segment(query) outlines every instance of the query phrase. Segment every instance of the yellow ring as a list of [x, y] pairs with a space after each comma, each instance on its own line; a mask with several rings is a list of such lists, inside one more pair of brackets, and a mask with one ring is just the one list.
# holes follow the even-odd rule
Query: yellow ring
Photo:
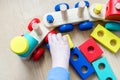
[[28, 43], [27, 39], [21, 36], [18, 36], [16, 37], [11, 40], [10, 47], [13, 52], [17, 54], [24, 54], [28, 49]]

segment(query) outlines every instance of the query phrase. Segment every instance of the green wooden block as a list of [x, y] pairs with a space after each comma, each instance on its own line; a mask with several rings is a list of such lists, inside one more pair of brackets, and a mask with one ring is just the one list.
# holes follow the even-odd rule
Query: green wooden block
[[117, 80], [108, 62], [106, 58], [104, 57], [101, 58], [93, 62], [92, 64], [94, 68], [99, 79], [100, 80]]
[[116, 22], [108, 22], [105, 24], [105, 28], [112, 31], [120, 31], [120, 23]]

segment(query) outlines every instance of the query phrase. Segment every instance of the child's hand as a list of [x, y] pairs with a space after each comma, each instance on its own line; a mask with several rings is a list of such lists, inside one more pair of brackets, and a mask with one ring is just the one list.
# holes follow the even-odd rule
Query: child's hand
[[48, 39], [49, 44], [50, 46], [50, 50], [52, 58], [52, 67], [62, 67], [66, 69], [68, 69], [69, 63], [70, 53], [70, 49], [67, 37], [65, 36], [61, 37], [63, 36], [59, 33], [57, 34], [49, 34]]

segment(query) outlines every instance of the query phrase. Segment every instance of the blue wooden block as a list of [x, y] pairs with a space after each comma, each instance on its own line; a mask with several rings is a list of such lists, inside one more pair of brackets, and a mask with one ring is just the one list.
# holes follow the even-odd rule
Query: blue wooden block
[[94, 24], [92, 21], [86, 21], [79, 24], [79, 30], [88, 30], [93, 28]]
[[86, 79], [87, 78], [95, 72], [93, 67], [92, 66], [83, 55], [80, 50], [76, 47], [71, 50], [70, 58], [70, 62], [71, 64], [78, 74], [82, 79]]
[[69, 32], [73, 30], [74, 28], [75, 27], [71, 24], [63, 24], [65, 25], [60, 25], [58, 29], [61, 33], [65, 32]]
[[101, 58], [93, 62], [92, 64], [96, 72], [99, 79], [100, 80], [117, 80], [108, 62], [106, 58], [104, 57]]

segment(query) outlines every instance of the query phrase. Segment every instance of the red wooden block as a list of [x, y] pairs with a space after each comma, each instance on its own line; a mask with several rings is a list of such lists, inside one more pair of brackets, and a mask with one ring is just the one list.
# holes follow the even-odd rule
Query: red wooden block
[[54, 30], [51, 30], [46, 36], [44, 39], [44, 42], [47, 43], [48, 43], [48, 36], [51, 32], [51, 34], [55, 34], [58, 33]]
[[32, 56], [32, 60], [35, 61], [37, 61], [41, 56], [44, 52], [44, 49], [40, 47], [41, 48], [36, 49]]
[[34, 23], [40, 23], [40, 20], [38, 18], [34, 18], [29, 24], [28, 26], [28, 30], [31, 31], [33, 30], [32, 25]]
[[81, 45], [79, 47], [80, 50], [90, 63], [92, 62], [101, 56], [103, 52], [97, 44], [93, 38], [91, 38], [85, 42]]
[[105, 19], [110, 20], [120, 20], [120, 0], [109, 0], [108, 4], [107, 2], [106, 12]]

